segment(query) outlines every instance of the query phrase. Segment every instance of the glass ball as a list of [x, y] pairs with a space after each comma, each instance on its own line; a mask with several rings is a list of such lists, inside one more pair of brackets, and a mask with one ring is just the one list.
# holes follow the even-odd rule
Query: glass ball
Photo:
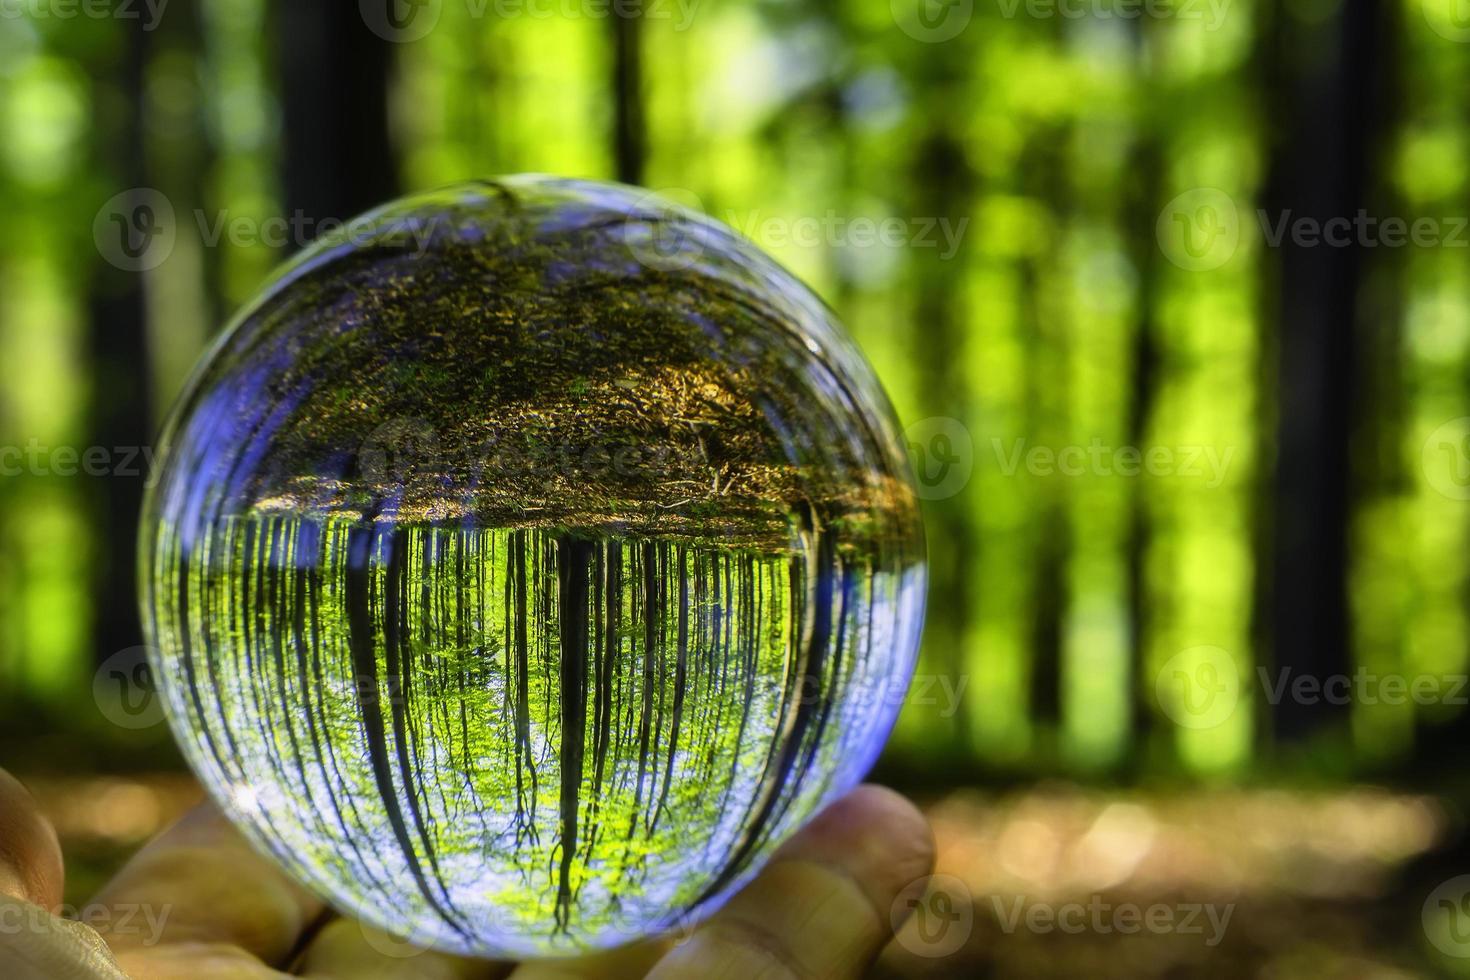
[[145, 509], [140, 551], [153, 666], [176, 737], [207, 790], [248, 837], [341, 912], [439, 950], [494, 957], [565, 955], [614, 946], [700, 919], [747, 881], [785, 837], [864, 776], [888, 735], [914, 667], [926, 582], [921, 524], [901, 435], [875, 376], [824, 305], [786, 271], [722, 225], [627, 186], [515, 176], [411, 197], [354, 220], [289, 263], [239, 315], [196, 371], [164, 433], [164, 464]]

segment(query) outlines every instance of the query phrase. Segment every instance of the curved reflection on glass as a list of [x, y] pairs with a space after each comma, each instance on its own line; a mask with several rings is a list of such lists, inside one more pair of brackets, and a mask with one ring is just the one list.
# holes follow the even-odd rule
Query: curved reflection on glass
[[414, 197], [365, 216], [290, 264], [239, 317], [196, 374], [165, 433], [166, 463], [146, 508], [141, 550], [155, 667], [175, 733], [204, 784], [252, 839], [342, 911], [439, 949], [502, 957], [564, 953], [619, 944], [707, 913], [750, 877], [781, 839], [864, 775], [887, 735], [913, 669], [926, 580], [915, 496], [894, 418], [871, 371], [821, 304], [788, 274], [722, 226], [626, 187], [521, 176]]

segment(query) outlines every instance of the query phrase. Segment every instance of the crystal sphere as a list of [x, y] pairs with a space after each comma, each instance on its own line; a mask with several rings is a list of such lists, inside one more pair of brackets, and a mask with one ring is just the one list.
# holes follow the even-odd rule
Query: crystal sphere
[[193, 376], [163, 435], [163, 466], [145, 508], [140, 550], [153, 670], [176, 738], [210, 794], [251, 840], [341, 912], [440, 950], [486, 956], [566, 955], [620, 944], [698, 920], [745, 883], [785, 837], [864, 776], [889, 732], [913, 670], [926, 586], [922, 531], [902, 437], [875, 376], [827, 309], [790, 274], [722, 225], [628, 186], [515, 176], [412, 197], [365, 215], [297, 256], [241, 312]]

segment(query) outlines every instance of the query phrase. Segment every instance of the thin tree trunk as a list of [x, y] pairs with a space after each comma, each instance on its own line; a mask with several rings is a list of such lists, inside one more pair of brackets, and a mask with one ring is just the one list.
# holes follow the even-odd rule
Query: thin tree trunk
[[332, 0], [278, 0], [274, 8], [276, 49], [282, 77], [284, 138], [283, 175], [288, 216], [299, 211], [316, 223], [328, 219], [345, 220], [398, 194], [397, 166], [388, 131], [388, 85], [392, 76], [391, 45], [368, 28], [356, 4]]
[[556, 918], [558, 926], [565, 932], [569, 926], [572, 901], [571, 871], [577, 848], [579, 797], [584, 762], [587, 686], [589, 587], [589, 568], [593, 547], [590, 542], [564, 535], [558, 542], [558, 566], [560, 585], [561, 660], [560, 667], [561, 742], [560, 805], [561, 822], [560, 859]]
[[613, 144], [617, 179], [623, 183], [638, 184], [642, 182], [645, 163], [646, 142], [642, 90], [642, 14], [640, 9], [632, 16], [615, 15], [609, 18], [613, 48], [611, 89], [615, 101]]
[[[1356, 405], [1358, 282], [1369, 255], [1356, 240], [1344, 247], [1296, 247], [1287, 237], [1280, 248], [1278, 399], [1273, 553], [1269, 564], [1272, 586], [1272, 651], [1275, 669], [1321, 679], [1350, 673], [1347, 586], [1347, 530], [1353, 494], [1349, 457]], [[1267, 213], [1275, 218], [1289, 209], [1294, 218], [1350, 218], [1367, 205], [1367, 164], [1376, 133], [1370, 129], [1373, 114], [1362, 109], [1374, 103], [1380, 82], [1380, 58], [1375, 38], [1379, 17], [1379, 0], [1355, 0], [1323, 23], [1307, 25], [1278, 16], [1273, 55], [1279, 74], [1276, 131], [1285, 135], [1274, 150], [1266, 196]], [[1306, 705], [1282, 698], [1274, 714], [1276, 737], [1283, 740], [1305, 737], [1343, 714], [1343, 707], [1323, 698]], [[1299, 58], [1302, 50], [1333, 52], [1329, 57]]]
[[[121, 453], [150, 444], [152, 436], [147, 326], [142, 274], [94, 261], [88, 297], [88, 341], [93, 374], [104, 382], [92, 386], [88, 416], [89, 444]], [[97, 482], [94, 527], [102, 529], [91, 543], [90, 553], [93, 654], [96, 662], [143, 642], [137, 602], [136, 527], [143, 500], [145, 472], [129, 477], [119, 473], [115, 479]], [[136, 21], [117, 21], [126, 38], [116, 69], [98, 83], [119, 97], [96, 99], [93, 124], [97, 152], [116, 188], [145, 187], [143, 104], [143, 75], [149, 52], [149, 35]], [[143, 227], [140, 211], [121, 215], [131, 247], [147, 246], [151, 240], [134, 240], [134, 229]]]

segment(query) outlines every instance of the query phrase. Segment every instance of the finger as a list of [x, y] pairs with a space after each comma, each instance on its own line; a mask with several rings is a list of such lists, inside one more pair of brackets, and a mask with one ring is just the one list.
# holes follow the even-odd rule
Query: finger
[[657, 980], [711, 980], [755, 977], [835, 980], [860, 977], [892, 934], [890, 907], [907, 885], [930, 872], [934, 853], [933, 837], [922, 815], [902, 796], [878, 787], [865, 785], [833, 805], [780, 849], [760, 875], [649, 974]]
[[335, 919], [324, 927], [308, 946], [297, 971], [302, 976], [319, 980], [466, 980], [496, 980], [510, 971], [510, 965], [460, 957], [407, 945], [390, 935], [354, 920]]
[[125, 966], [141, 952], [153, 959], [179, 959], [180, 946], [192, 955], [222, 957], [232, 963], [254, 957], [272, 965], [288, 958], [304, 931], [323, 911], [322, 904], [293, 882], [269, 860], [257, 853], [211, 804], [198, 807], [140, 851], [93, 901], [96, 906], [132, 911], [132, 922], [146, 921], [152, 928], [121, 929], [110, 923], [100, 929]]
[[8, 980], [126, 980], [98, 934], [83, 923], [58, 917], [32, 903], [0, 893], [0, 974]]
[[50, 914], [62, 901], [63, 866], [60, 846], [51, 825], [41, 814], [36, 802], [18, 781], [0, 769], [0, 972], [9, 980], [123, 980], [94, 931], [81, 924]]
[[510, 980], [607, 980], [611, 978], [628, 978], [645, 977], [663, 957], [671, 946], [669, 941], [659, 940], [640, 943], [572, 960], [545, 960], [522, 963], [511, 975]]
[[0, 893], [51, 909], [62, 901], [63, 867], [61, 851], [56, 835], [25, 788], [4, 770], [0, 770]]

